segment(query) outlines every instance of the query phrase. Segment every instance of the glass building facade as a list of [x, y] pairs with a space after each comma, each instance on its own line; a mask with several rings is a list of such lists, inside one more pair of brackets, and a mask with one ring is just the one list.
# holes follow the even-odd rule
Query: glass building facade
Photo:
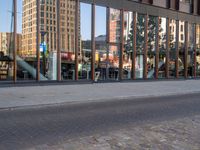
[[133, 80], [138, 80], [177, 79], [183, 79], [200, 78], [200, 2], [197, 0], [139, 0], [118, 0], [117, 4], [115, 0], [29, 0], [9, 0], [6, 4], [5, 9], [1, 8], [0, 12], [1, 20], [5, 19], [5, 25], [0, 25], [0, 84], [5, 82], [44, 81], [110, 81]]

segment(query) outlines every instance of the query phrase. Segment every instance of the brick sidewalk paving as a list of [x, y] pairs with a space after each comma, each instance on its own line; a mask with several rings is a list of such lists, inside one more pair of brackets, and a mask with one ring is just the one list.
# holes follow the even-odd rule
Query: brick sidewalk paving
[[110, 131], [110, 132], [97, 135], [64, 141], [55, 145], [41, 145], [34, 148], [30, 148], [29, 150], [69, 150], [127, 150], [147, 150], [145, 149], [152, 150], [166, 150], [170, 149], [177, 150], [200, 150], [200, 116], [194, 116], [194, 117], [179, 119], [172, 121], [165, 121], [160, 123], [154, 124], [132, 126], [123, 129]]

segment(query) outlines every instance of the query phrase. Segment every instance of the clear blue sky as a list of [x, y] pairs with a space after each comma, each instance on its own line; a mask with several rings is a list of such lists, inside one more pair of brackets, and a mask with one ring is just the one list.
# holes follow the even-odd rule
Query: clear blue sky
[[[91, 5], [82, 3], [81, 6], [81, 31], [82, 39], [87, 40], [87, 39], [91, 39]], [[104, 35], [106, 34], [106, 9], [105, 7], [101, 7], [97, 6], [96, 9], [96, 23], [95, 21], [96, 28], [96, 32], [95, 36]]]
[[[0, 28], [0, 32], [11, 32], [11, 17], [12, 5], [12, 1], [14, 0], [0, 0], [0, 17], [1, 21]], [[22, 24], [22, 0], [17, 0], [18, 6], [18, 11], [17, 15], [18, 21], [18, 32], [21, 32]]]
[[[0, 28], [0, 32], [11, 32], [11, 20], [12, 2], [14, 0], [0, 0], [0, 15], [1, 21]], [[91, 5], [81, 3], [81, 34], [83, 39], [91, 39]], [[96, 32], [95, 36], [106, 34], [106, 8], [97, 6], [96, 9]], [[20, 34], [22, 27], [22, 0], [17, 0], [18, 6], [18, 11], [17, 15], [18, 21], [18, 31]]]

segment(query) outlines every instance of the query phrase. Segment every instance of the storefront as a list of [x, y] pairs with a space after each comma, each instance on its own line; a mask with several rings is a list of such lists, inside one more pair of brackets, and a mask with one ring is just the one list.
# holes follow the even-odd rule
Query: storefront
[[[46, 81], [50, 80], [61, 81], [71, 80], [72, 81], [78, 81], [82, 80], [95, 81], [98, 73], [98, 81], [104, 80], [108, 81], [112, 80], [116, 81], [127, 80], [145, 80], [149, 79], [153, 80], [162, 79], [188, 79], [200, 77], [200, 17], [198, 14], [198, 1], [187, 2], [179, 1], [176, 4], [170, 3], [166, 0], [157, 1], [157, 0], [141, 2], [134, 0], [75, 0], [53, 1], [50, 5], [48, 1], [33, 0], [26, 3], [21, 3], [22, 12], [25, 13], [24, 6], [37, 1], [37, 10], [41, 13], [36, 16], [38, 21], [36, 22], [37, 26], [31, 39], [34, 43], [26, 48], [26, 36], [24, 26], [21, 26], [22, 34], [22, 48], [18, 50], [13, 46], [13, 55], [8, 62], [12, 62], [12, 81], [10, 76], [0, 78], [0, 82], [8, 80], [11, 82], [19, 82], [24, 79], [18, 74], [19, 67], [22, 71], [27, 73], [25, 80], [36, 81]], [[47, 42], [47, 48], [45, 52], [40, 50], [40, 46], [42, 42]], [[28, 62], [28, 58], [23, 58], [26, 52], [27, 57], [35, 56], [34, 63]], [[17, 44], [16, 35], [17, 29], [14, 28], [13, 33], [14, 41], [13, 43]], [[17, 21], [20, 16], [16, 13], [18, 8], [13, 7]], [[18, 2], [21, 0], [11, 0], [14, 2]], [[69, 1], [68, 6], [63, 7]], [[13, 23], [17, 28], [17, 22]], [[17, 6], [20, 4], [12, 3]], [[54, 16], [54, 20], [50, 18]], [[27, 54], [26, 49], [29, 49]]]

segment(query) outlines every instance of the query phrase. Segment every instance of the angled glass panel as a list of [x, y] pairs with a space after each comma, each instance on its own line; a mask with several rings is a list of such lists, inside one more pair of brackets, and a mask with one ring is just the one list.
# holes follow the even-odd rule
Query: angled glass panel
[[166, 76], [165, 77], [166, 63], [166, 18], [160, 18], [159, 21], [159, 56], [158, 71], [159, 69], [158, 74], [158, 78], [165, 78]]
[[147, 70], [148, 76], [146, 77], [151, 78], [155, 78], [155, 68], [156, 46], [156, 37], [157, 21], [156, 23], [157, 17], [151, 16], [149, 16], [148, 21], [148, 42], [147, 59]]
[[145, 20], [145, 19], [144, 15], [140, 14], [137, 14], [137, 26], [136, 41], [136, 50], [137, 48], [136, 55], [136, 78], [138, 79], [142, 79], [143, 77], [144, 65], [143, 61], [144, 53], [144, 42], [145, 44], [144, 39], [145, 39], [144, 34], [145, 24], [144, 26]]
[[132, 61], [133, 45], [133, 13], [128, 11], [125, 11], [124, 14], [124, 44], [123, 61], [123, 79], [131, 79], [131, 75]]
[[108, 54], [108, 79], [111, 80], [118, 80], [119, 78], [119, 59], [120, 49], [119, 45], [120, 41], [120, 10], [116, 9], [110, 8], [110, 14], [109, 29], [110, 27], [109, 34], [109, 38], [110, 36], [109, 43], [110, 41], [108, 48], [109, 49]]
[[185, 22], [183, 21], [179, 21], [179, 50], [178, 48], [179, 52], [178, 65], [178, 67], [179, 77], [182, 78], [184, 77], [185, 63]]
[[110, 8], [110, 22], [109, 26], [110, 30], [109, 33], [110, 31], [110, 40], [109, 38], [110, 43], [119, 43], [120, 41], [120, 11], [116, 9]]
[[109, 48], [109, 63], [110, 65], [108, 69], [109, 71], [109, 79], [112, 80], [119, 80], [119, 57], [120, 49], [119, 45], [115, 44], [117, 45], [110, 45]]
[[[13, 71], [14, 67], [13, 58], [13, 49], [14, 45], [13, 40], [14, 36], [13, 32], [14, 22], [12, 14], [13, 10], [13, 0], [9, 0], [5, 1], [1, 0], [0, 3], [0, 16], [1, 20], [0, 29], [0, 81], [9, 81], [13, 79]], [[21, 38], [21, 34], [19, 34], [17, 35], [19, 42]], [[17, 47], [18, 51], [20, 46], [21, 46], [20, 42], [17, 46], [18, 48]]]
[[80, 42], [81, 42], [80, 46], [80, 50], [78, 58], [79, 65], [78, 63], [79, 76], [79, 79], [84, 79], [88, 80], [91, 79], [91, 5], [89, 4], [84, 3], [80, 3], [80, 34], [81, 32], [80, 38]]
[[[17, 30], [20, 35], [21, 33], [21, 38], [19, 42], [21, 42], [21, 46], [17, 52], [17, 57], [16, 55], [17, 63], [17, 80], [21, 81], [24, 80], [36, 80], [36, 75], [37, 59], [36, 52], [37, 54], [36, 39], [36, 30], [37, 26], [36, 17], [37, 12], [36, 8], [36, 1], [34, 0], [17, 0], [18, 8], [17, 12], [17, 16], [18, 26], [17, 25], [18, 30]], [[41, 74], [41, 79], [46, 79], [46, 77]]]
[[99, 77], [97, 78], [100, 80], [106, 80], [108, 70], [107, 72], [108, 65], [107, 59], [108, 55], [108, 51], [106, 41], [107, 36], [106, 35], [106, 7], [96, 6], [95, 21], [96, 21], [95, 24], [95, 46], [96, 50], [95, 59], [95, 71]]
[[[61, 0], [60, 11], [60, 30], [61, 40], [60, 38], [61, 46], [61, 74], [62, 80], [75, 80], [75, 19], [76, 19], [75, 15], [76, 9], [75, 11], [76, 5], [76, 1], [74, 0], [63, 0], [62, 2]], [[80, 28], [78, 30], [80, 36]]]
[[194, 24], [189, 23], [188, 26], [188, 50], [187, 61], [188, 59], [187, 63], [188, 63], [187, 65], [188, 69], [187, 67], [188, 71], [188, 78], [193, 78], [194, 76], [194, 71], [195, 73], [194, 68], [194, 59], [195, 53], [194, 48], [195, 40], [194, 36], [195, 28]]
[[170, 31], [170, 40], [169, 55], [169, 77], [171, 78], [175, 78], [175, 72], [176, 74], [175, 70], [175, 66], [176, 52], [176, 20], [170, 19], [170, 25], [169, 23]]
[[200, 26], [198, 23], [196, 26], [196, 76], [199, 77], [200, 77]]

